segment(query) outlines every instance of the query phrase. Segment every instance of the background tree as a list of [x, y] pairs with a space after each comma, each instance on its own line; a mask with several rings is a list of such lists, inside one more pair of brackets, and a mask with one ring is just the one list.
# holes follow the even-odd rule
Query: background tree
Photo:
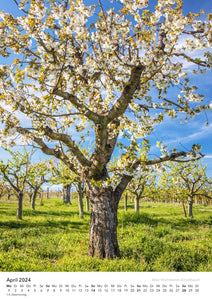
[[13, 151], [7, 150], [12, 158], [7, 160], [7, 163], [3, 163], [3, 161], [0, 162], [0, 177], [1, 175], [3, 181], [7, 182], [14, 191], [18, 199], [17, 218], [18, 219], [22, 219], [22, 208], [24, 192], [26, 187], [30, 161], [33, 153], [24, 151], [24, 153], [23, 154], [18, 151]]
[[72, 183], [73, 185], [74, 176], [71, 176], [70, 171], [70, 170], [66, 165], [61, 162], [59, 163], [54, 160], [50, 160], [50, 166], [51, 174], [50, 181], [52, 184], [57, 185], [62, 184], [62, 200], [67, 204], [71, 204], [70, 196], [71, 188]]
[[27, 183], [32, 190], [33, 190], [32, 197], [31, 206], [34, 211], [35, 208], [35, 201], [38, 193], [42, 185], [47, 182], [47, 178], [45, 178], [49, 171], [48, 167], [47, 166], [47, 161], [43, 161], [45, 162], [38, 162], [33, 164], [31, 163], [28, 168], [27, 181]]
[[84, 210], [83, 199], [85, 192], [84, 185], [80, 178], [81, 177], [75, 177], [74, 184], [76, 187], [78, 195], [78, 199], [79, 213], [80, 218], [83, 218], [84, 214]]
[[138, 170], [138, 174], [134, 176], [134, 177], [129, 184], [127, 189], [130, 193], [134, 195], [135, 199], [134, 200], [135, 208], [135, 212], [139, 213], [139, 203], [141, 199], [149, 196], [152, 191], [152, 190], [154, 187], [155, 182], [156, 178], [154, 173], [153, 175], [153, 170], [150, 168], [145, 171], [143, 169], [141, 175], [139, 171]]
[[173, 202], [173, 203], [177, 202], [181, 202], [183, 208], [184, 216], [187, 217], [187, 214], [185, 209], [185, 205], [184, 203], [186, 200], [185, 189], [184, 191], [183, 185], [179, 184], [176, 185], [176, 180], [175, 173], [170, 171], [170, 169], [175, 165], [170, 162], [167, 167], [166, 165], [162, 167], [162, 168], [159, 173], [158, 190], [158, 194], [167, 202]]
[[0, 201], [2, 197], [8, 194], [9, 190], [7, 183], [6, 183], [2, 181], [0, 181]]
[[80, 177], [78, 176], [74, 173], [70, 173], [70, 169], [62, 162], [58, 163], [55, 163], [55, 161], [51, 160], [50, 165], [51, 165], [52, 177], [51, 175], [50, 181], [54, 184], [62, 184], [63, 185], [62, 196], [64, 202], [67, 203], [71, 204], [70, 198], [70, 194], [71, 186], [75, 187], [78, 195], [79, 215], [81, 217], [83, 217], [84, 213], [83, 205], [84, 187], [83, 183]]
[[206, 197], [210, 199], [210, 197], [207, 193], [207, 189], [208, 184], [211, 185], [211, 179], [207, 177], [205, 172], [206, 166], [203, 167], [201, 162], [197, 161], [191, 161], [186, 164], [178, 163], [173, 163], [168, 165], [170, 170], [169, 171], [176, 195], [177, 193], [181, 198], [182, 203], [184, 203], [184, 199], [186, 199], [188, 203], [188, 216], [193, 218], [193, 209], [194, 197], [202, 196]]
[[[0, 85], [2, 105], [0, 109], [1, 120], [4, 126], [1, 137], [20, 133], [26, 140], [38, 145], [43, 152], [59, 159], [84, 182], [91, 204], [90, 242], [88, 251], [89, 255], [112, 258], [120, 255], [117, 237], [117, 211], [120, 198], [138, 166], [147, 166], [186, 156], [184, 151], [170, 153], [158, 159], [151, 159], [140, 150], [143, 146], [142, 141], [148, 146], [148, 137], [153, 130], [155, 125], [162, 122], [166, 113], [172, 118], [183, 112], [187, 119], [209, 107], [209, 103], [200, 105], [204, 97], [196, 92], [196, 88], [189, 83], [189, 75], [183, 69], [184, 63], [193, 63], [193, 69], [197, 73], [211, 66], [211, 54], [206, 50], [203, 55], [193, 58], [191, 51], [197, 48], [204, 50], [211, 46], [211, 15], [207, 15], [208, 20], [202, 22], [200, 18], [201, 14], [189, 14], [184, 17], [181, 0], [162, 0], [153, 8], [148, 8], [148, 1], [124, 1], [110, 3], [108, 11], [99, 0], [94, 1], [94, 5], [86, 6], [82, 0], [66, 1], [33, 1], [21, 0], [19, 7], [21, 11], [19, 18], [1, 11], [0, 35], [0, 53], [7, 61], [0, 69]], [[120, 172], [110, 172], [109, 163], [116, 146], [120, 148], [123, 155], [120, 165]], [[94, 146], [89, 154], [84, 150], [86, 146], [85, 134], [95, 140]], [[167, 91], [174, 86], [179, 86], [179, 95], [175, 98]], [[20, 121], [16, 112], [20, 112], [26, 116], [29, 124], [25, 126]], [[15, 54], [14, 62], [5, 58], [11, 58]]]
[[28, 186], [27, 185], [25, 192], [25, 194], [29, 197], [29, 201], [31, 204], [33, 193], [33, 189]]

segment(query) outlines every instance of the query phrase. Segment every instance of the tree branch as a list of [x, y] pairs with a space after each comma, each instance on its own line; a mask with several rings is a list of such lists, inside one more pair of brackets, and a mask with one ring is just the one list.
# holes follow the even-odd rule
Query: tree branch
[[32, 112], [38, 115], [40, 115], [52, 118], [58, 118], [66, 116], [69, 116], [82, 115], [82, 113], [67, 113], [61, 114], [63, 113], [59, 114], [52, 114], [44, 113], [32, 110], [31, 110]]
[[198, 58], [194, 59], [184, 53], [173, 53], [173, 55], [178, 57], [181, 56], [188, 60], [189, 61], [200, 66], [205, 67], [206, 67], [206, 62], [199, 59]]
[[[137, 169], [139, 165], [144, 165], [148, 166], [158, 164], [167, 161], [175, 161], [176, 158], [181, 157], [185, 157], [188, 153], [184, 151], [179, 151], [181, 152], [172, 153], [172, 154], [160, 157], [158, 159], [154, 159], [146, 161], [142, 161], [138, 160], [133, 164], [131, 168], [132, 172], [136, 170]], [[117, 200], [115, 201], [119, 201], [122, 194], [130, 181], [132, 180], [133, 176], [134, 175], [123, 175], [122, 178], [117, 186], [115, 190], [115, 196]], [[184, 162], [186, 162], [185, 160]]]
[[90, 162], [89, 161], [82, 153], [78, 147], [69, 135], [62, 133], [58, 133], [53, 131], [50, 127], [46, 126], [42, 128], [45, 134], [52, 139], [55, 140], [63, 142], [66, 146], [68, 146], [71, 151], [73, 154], [83, 166], [90, 166]]
[[6, 174], [5, 172], [6, 168], [3, 170], [2, 168], [1, 171], [3, 175], [3, 176], [14, 190], [19, 193], [20, 192], [20, 188], [19, 190], [18, 187], [15, 186], [10, 179]]
[[181, 152], [172, 153], [172, 154], [160, 157], [157, 159], [153, 159], [146, 162], [141, 162], [141, 164], [144, 163], [146, 165], [154, 165], [162, 162], [169, 161], [175, 161], [176, 158], [181, 157], [185, 157], [188, 153], [184, 151], [179, 151]]
[[26, 14], [30, 13], [23, 8], [21, 8], [20, 9], [19, 4], [17, 0], [13, 0], [20, 10], [24, 12]]
[[196, 194], [194, 192], [194, 195], [199, 196], [203, 196], [209, 199], [212, 199], [212, 197], [209, 196], [205, 194], [198, 194], [200, 193]]
[[104, 120], [104, 123], [106, 124], [110, 123], [113, 120], [124, 114], [125, 110], [126, 110], [128, 105], [131, 101], [134, 93], [138, 87], [140, 83], [141, 74], [145, 68], [144, 66], [140, 64], [132, 69], [131, 75], [129, 80], [124, 89], [121, 95], [114, 105], [113, 106], [107, 115]]
[[41, 151], [47, 155], [54, 156], [64, 162], [69, 168], [71, 170], [75, 173], [78, 174], [78, 172], [74, 164], [70, 162], [70, 161], [67, 155], [64, 154], [60, 149], [54, 148], [49, 148], [44, 142], [41, 138], [36, 137], [32, 135], [30, 131], [26, 129], [21, 127], [17, 127], [16, 129], [18, 133], [19, 133], [25, 136], [30, 136], [30, 137], [39, 147]]
[[100, 123], [101, 118], [102, 117], [97, 114], [93, 112], [88, 108], [75, 96], [67, 92], [64, 92], [58, 89], [58, 88], [54, 88], [51, 90], [51, 94], [54, 94], [63, 98], [71, 102], [75, 108], [77, 108], [79, 111], [80, 112], [90, 120], [94, 122], [95, 123]]

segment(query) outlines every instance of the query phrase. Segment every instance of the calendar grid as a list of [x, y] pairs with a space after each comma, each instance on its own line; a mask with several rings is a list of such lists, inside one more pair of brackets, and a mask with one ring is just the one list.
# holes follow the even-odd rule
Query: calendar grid
[[146, 299], [146, 295], [177, 297], [181, 297], [180, 299], [186, 296], [187, 298], [198, 299], [204, 294], [208, 293], [210, 288], [210, 283], [211, 273], [183, 273], [181, 274], [173, 273], [117, 273], [112, 273], [28, 273], [24, 278], [23, 273], [14, 274], [12, 273], [1, 273], [0, 276], [1, 290], [4, 294], [2, 299], [21, 298], [27, 299], [36, 296], [38, 300], [45, 299], [49, 296], [63, 296], [63, 299], [71, 299], [70, 297], [78, 295], [89, 295], [102, 296], [119, 295], [128, 297], [132, 296], [136, 299]]

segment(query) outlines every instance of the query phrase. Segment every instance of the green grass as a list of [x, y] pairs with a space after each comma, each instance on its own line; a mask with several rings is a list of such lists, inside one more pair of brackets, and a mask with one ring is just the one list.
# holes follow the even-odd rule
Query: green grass
[[89, 233], [89, 213], [85, 213], [84, 220], [78, 217], [78, 205], [75, 200], [72, 205], [62, 205], [57, 199], [45, 199], [42, 206], [37, 198], [36, 210], [32, 211], [28, 202], [24, 201], [23, 214], [23, 220], [16, 220], [16, 210], [17, 204], [15, 200], [6, 201], [0, 200], [0, 271], [16, 272], [21, 271], [84, 271], [191, 271], [212, 271], [212, 207], [194, 207], [194, 219], [184, 218], [181, 205], [177, 205], [157, 203], [142, 203], [139, 214], [134, 213], [132, 202], [129, 202], [129, 210], [124, 213], [123, 202], [120, 203], [119, 214], [118, 238], [122, 259], [104, 260], [88, 257], [87, 252]]

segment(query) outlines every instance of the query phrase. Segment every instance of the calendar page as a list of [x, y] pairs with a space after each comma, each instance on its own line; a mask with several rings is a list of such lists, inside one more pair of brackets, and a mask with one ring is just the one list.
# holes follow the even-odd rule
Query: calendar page
[[161, 300], [212, 300], [212, 100], [212, 0], [0, 0], [0, 300], [96, 300]]
[[212, 292], [211, 285], [212, 273], [168, 273], [164, 272], [160, 273], [139, 273], [131, 272], [121, 273], [117, 272], [107, 273], [102, 272], [98, 273], [81, 272], [45, 273], [35, 273], [31, 272], [27, 273], [10, 273], [6, 272], [0, 274], [0, 298], [4, 300], [7, 299], [37, 299], [41, 300], [49, 297], [49, 299], [98, 299], [107, 299], [111, 297], [120, 297], [123, 299], [129, 299], [130, 296], [134, 299], [187, 299], [208, 299]]

